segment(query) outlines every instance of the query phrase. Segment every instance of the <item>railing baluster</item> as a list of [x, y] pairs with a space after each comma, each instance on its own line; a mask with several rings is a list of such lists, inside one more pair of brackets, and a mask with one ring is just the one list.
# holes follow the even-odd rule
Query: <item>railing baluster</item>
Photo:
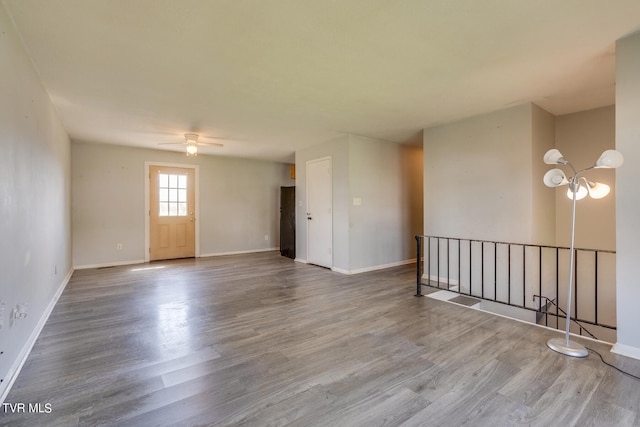
[[422, 275], [421, 256], [421, 245], [422, 237], [417, 235], [415, 237], [417, 246], [416, 249], [417, 270], [416, 291], [416, 297], [422, 297], [421, 288], [422, 287], [421, 280]]
[[559, 248], [556, 248], [556, 264], [555, 262], [556, 270], [556, 289], [555, 298], [558, 304], [556, 304], [556, 329], [559, 329], [558, 324], [559, 326], [559, 316], [558, 309], [559, 309], [558, 305], [560, 301], [559, 300]]
[[461, 270], [460, 265], [461, 267], [461, 247], [460, 249], [461, 240], [457, 238], [458, 252], [458, 271], [457, 275], [458, 285], [458, 290], [461, 291], [462, 289]]
[[469, 278], [470, 296], [472, 293], [472, 265], [473, 267], [472, 260], [472, 242], [473, 241], [469, 240]]
[[450, 290], [450, 240], [451, 239], [447, 238], [447, 247], [446, 245], [447, 251], [447, 290]]
[[481, 241], [481, 293], [483, 300], [484, 298], [484, 241]]
[[523, 275], [522, 280], [523, 278], [522, 287], [522, 307], [525, 307], [526, 303], [525, 299], [526, 297], [526, 247], [527, 246], [523, 245], [523, 258], [522, 265]]
[[[542, 295], [542, 247], [539, 247], [539, 288], [538, 295]], [[539, 300], [539, 304], [543, 303], [541, 302], [543, 301]]]
[[578, 312], [578, 251], [579, 250], [575, 249], [574, 256], [575, 261], [574, 264], [574, 293], [573, 291], [574, 299], [574, 308], [573, 312], [575, 321], [579, 319]]
[[[446, 238], [446, 286], [449, 291], [452, 285], [452, 262], [457, 262], [457, 293], [523, 309], [541, 312], [544, 307], [545, 326], [549, 326], [549, 315], [556, 317], [555, 328], [559, 329], [560, 319], [567, 319], [567, 314], [559, 307], [560, 281], [560, 250], [571, 250], [565, 247], [525, 244], [421, 235], [416, 235], [416, 296], [422, 296], [421, 286], [425, 285], [422, 281], [424, 271], [426, 268], [428, 279], [426, 285], [443, 289], [444, 279], [441, 275], [441, 265], [444, 261], [441, 257], [442, 246], [441, 241]], [[611, 330], [617, 330], [614, 326], [599, 323], [599, 311], [598, 298], [599, 290], [600, 252], [614, 253], [616, 252], [576, 248], [573, 254], [574, 260], [574, 269], [571, 273], [574, 280], [575, 291], [571, 302], [575, 307], [571, 321], [576, 322], [580, 336], [585, 333], [594, 338], [593, 334], [582, 324], [594, 325]], [[594, 252], [593, 262], [594, 266], [593, 317], [589, 316], [593, 321], [580, 319], [578, 312], [578, 294], [579, 282], [584, 282], [578, 272], [579, 253]], [[545, 271], [543, 256], [543, 249], [551, 249], [555, 251], [555, 296], [553, 300], [543, 294], [543, 278]], [[514, 246], [522, 246], [522, 305], [518, 305], [516, 297], [512, 298], [513, 273], [518, 273], [512, 268]], [[534, 293], [535, 281], [531, 278], [527, 281], [527, 270], [536, 271], [532, 260], [531, 268], [527, 267], [527, 249], [530, 248], [531, 259], [537, 246], [538, 250], [538, 295], [532, 295], [534, 307], [527, 306], [527, 283], [531, 283], [531, 292]], [[485, 269], [485, 244], [493, 244], [493, 296], [485, 295], [485, 276], [489, 273]], [[462, 291], [462, 240], [468, 242], [468, 266], [469, 288], [468, 293]], [[498, 262], [499, 246], [506, 248], [507, 256], [506, 281], [500, 279], [504, 260]], [[436, 284], [431, 279], [432, 239], [436, 240], [435, 244], [436, 254]], [[481, 277], [480, 283], [481, 289], [479, 296], [473, 292], [473, 276], [479, 269]], [[480, 255], [480, 268], [474, 267], [473, 243], [479, 243]], [[507, 299], [498, 298], [498, 284], [500, 280], [501, 295], [506, 284]], [[555, 305], [555, 314], [548, 309], [550, 304]], [[452, 239], [457, 245], [457, 251], [451, 248]], [[547, 263], [553, 265], [551, 255]]]
[[595, 276], [594, 287], [594, 321], [597, 325], [598, 323], [598, 251], [594, 251]]
[[507, 249], [507, 257], [508, 269], [507, 273], [508, 279], [507, 284], [508, 282], [508, 299], [507, 299], [509, 306], [511, 303], [511, 244], [508, 244]]
[[497, 275], [498, 277], [497, 270], [497, 243], [493, 243], [494, 249], [494, 298], [496, 301], [498, 300], [497, 295]]
[[438, 236], [437, 243], [437, 278], [438, 288], [440, 288], [440, 239]]
[[430, 287], [431, 283], [431, 270], [430, 266], [431, 264], [430, 259], [431, 261], [431, 237], [428, 237], [427, 246], [427, 273], [427, 282]]

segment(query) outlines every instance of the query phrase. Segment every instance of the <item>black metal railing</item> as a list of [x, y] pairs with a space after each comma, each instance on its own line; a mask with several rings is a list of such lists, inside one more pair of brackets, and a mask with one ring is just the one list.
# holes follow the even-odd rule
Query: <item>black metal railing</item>
[[[570, 248], [557, 246], [538, 245], [423, 235], [416, 235], [417, 261], [416, 296], [422, 296], [422, 286], [446, 290], [482, 300], [536, 312], [537, 323], [563, 330], [567, 314], [559, 307], [566, 306], [567, 288]], [[598, 335], [606, 335], [602, 339], [611, 340], [615, 330], [615, 251], [576, 248], [575, 253], [574, 274], [575, 286], [572, 298], [572, 331], [595, 338], [592, 332], [587, 330], [584, 325], [590, 325]]]

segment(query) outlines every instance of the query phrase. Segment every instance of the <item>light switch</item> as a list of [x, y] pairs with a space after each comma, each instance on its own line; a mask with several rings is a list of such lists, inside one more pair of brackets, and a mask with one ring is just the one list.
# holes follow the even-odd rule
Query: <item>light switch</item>
[[353, 198], [353, 205], [355, 206], [359, 206], [363, 203], [362, 202], [361, 198]]

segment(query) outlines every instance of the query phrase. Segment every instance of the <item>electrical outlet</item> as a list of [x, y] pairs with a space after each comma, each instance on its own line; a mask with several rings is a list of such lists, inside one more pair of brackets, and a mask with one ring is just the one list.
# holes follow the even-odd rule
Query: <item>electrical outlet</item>
[[267, 241], [269, 240], [269, 235], [267, 234], [264, 235], [264, 240]]
[[19, 319], [23, 319], [27, 317], [27, 312], [28, 304], [26, 303], [20, 303], [16, 305], [16, 306], [13, 310], [13, 316], [12, 316], [15, 320]]
[[123, 245], [120, 243], [119, 242], [116, 246], [117, 251], [118, 250], [122, 250], [123, 249]]

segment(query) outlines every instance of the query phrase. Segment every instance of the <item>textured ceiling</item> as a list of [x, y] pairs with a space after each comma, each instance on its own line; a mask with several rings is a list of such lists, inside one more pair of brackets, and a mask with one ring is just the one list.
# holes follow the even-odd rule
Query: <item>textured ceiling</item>
[[502, 0], [313, 0], [2, 0], [69, 134], [75, 140], [155, 148], [183, 150], [181, 145], [157, 145], [161, 143], [182, 141], [184, 132], [197, 132], [206, 137], [226, 138], [223, 148], [205, 147], [200, 153], [291, 161], [295, 151], [349, 133], [398, 142], [410, 141], [423, 128], [530, 101], [557, 115], [614, 104], [615, 40], [640, 29], [640, 0], [548, 0], [526, 1]]

